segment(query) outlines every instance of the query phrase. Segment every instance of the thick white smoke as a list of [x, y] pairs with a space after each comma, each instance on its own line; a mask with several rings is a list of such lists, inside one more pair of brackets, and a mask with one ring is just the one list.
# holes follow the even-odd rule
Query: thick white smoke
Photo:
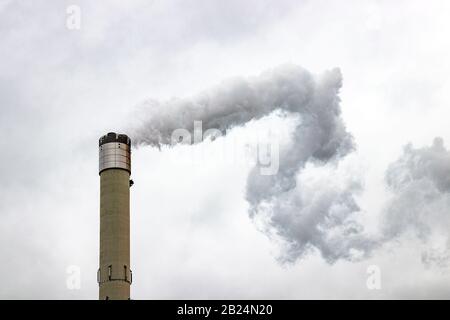
[[300, 67], [292, 65], [285, 65], [264, 73], [254, 78], [233, 80], [212, 89], [190, 100], [177, 100], [161, 103], [154, 101], [146, 102], [144, 116], [142, 125], [134, 130], [132, 136], [136, 145], [145, 144], [155, 146], [167, 145], [171, 143], [171, 135], [176, 129], [185, 128], [192, 132], [194, 121], [202, 121], [203, 130], [216, 128], [226, 134], [227, 130], [267, 115], [276, 110], [281, 110], [286, 116], [295, 118], [297, 122], [290, 141], [281, 146], [279, 157], [279, 171], [273, 175], [262, 175], [256, 166], [248, 176], [246, 197], [250, 206], [249, 211], [251, 217], [265, 216], [266, 230], [282, 238], [287, 245], [282, 261], [294, 261], [310, 250], [317, 249], [327, 261], [333, 262], [339, 259], [352, 259], [356, 255], [365, 255], [374, 244], [362, 235], [362, 227], [352, 218], [359, 210], [352, 195], [358, 185], [350, 185], [335, 189], [330, 181], [326, 190], [316, 190], [312, 197], [306, 197], [297, 177], [307, 163], [322, 165], [336, 162], [353, 150], [352, 136], [347, 132], [341, 116], [340, 101], [338, 94], [342, 84], [342, 76], [337, 68], [316, 77]]
[[[148, 101], [142, 107], [141, 124], [131, 130], [135, 146], [148, 145], [159, 147], [172, 144], [172, 133], [179, 129], [186, 129], [195, 135], [195, 122], [202, 121], [202, 130], [218, 129], [224, 134], [234, 127], [241, 126], [279, 110], [286, 117], [293, 119], [295, 124], [290, 139], [281, 143], [279, 151], [279, 170], [274, 175], [263, 175], [257, 165], [251, 170], [247, 179], [246, 198], [249, 204], [249, 216], [263, 224], [261, 228], [270, 237], [274, 236], [283, 241], [284, 249], [280, 259], [284, 262], [293, 262], [311, 251], [318, 251], [326, 261], [332, 263], [340, 259], [351, 260], [365, 258], [377, 247], [410, 232], [422, 239], [425, 244], [440, 243], [440, 246], [429, 246], [422, 256], [424, 263], [446, 264], [449, 256], [450, 241], [447, 235], [450, 225], [450, 153], [444, 148], [442, 139], [436, 139], [431, 148], [415, 149], [410, 145], [405, 148], [402, 157], [390, 166], [386, 174], [386, 182], [393, 196], [381, 214], [384, 221], [378, 235], [374, 237], [366, 235], [357, 217], [361, 213], [354, 196], [363, 189], [358, 179], [333, 179], [339, 165], [354, 148], [352, 136], [347, 132], [341, 116], [339, 93], [342, 83], [341, 73], [337, 68], [316, 77], [298, 66], [286, 65], [263, 73], [257, 77], [246, 79], [234, 79], [190, 99], [171, 100], [166, 102]], [[307, 178], [313, 167], [314, 176]]]
[[391, 164], [386, 173], [386, 181], [393, 195], [386, 207], [382, 233], [384, 237], [383, 241], [388, 241], [407, 233], [417, 236], [425, 245], [422, 255], [423, 261], [427, 264], [434, 264], [440, 266], [448, 266], [450, 259], [450, 239], [448, 235], [450, 228], [450, 153], [444, 146], [442, 138], [435, 138], [433, 146], [415, 149], [411, 144], [404, 147], [403, 153], [399, 159]]

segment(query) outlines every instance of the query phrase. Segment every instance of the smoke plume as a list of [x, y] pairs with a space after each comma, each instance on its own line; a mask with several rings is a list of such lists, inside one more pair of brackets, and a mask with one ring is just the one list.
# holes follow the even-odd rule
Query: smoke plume
[[342, 83], [340, 70], [335, 69], [316, 76], [297, 66], [285, 65], [263, 73], [259, 76], [247, 79], [233, 79], [190, 99], [177, 99], [165, 102], [147, 101], [142, 107], [141, 125], [131, 130], [135, 146], [148, 145], [159, 147], [179, 143], [171, 137], [177, 129], [186, 129], [195, 136], [195, 122], [201, 121], [203, 131], [218, 129], [224, 134], [234, 127], [238, 127], [278, 111], [285, 117], [292, 119], [295, 124], [290, 137], [280, 145], [278, 172], [267, 175], [261, 174], [259, 164], [251, 170], [247, 179], [246, 199], [249, 205], [249, 214], [267, 235], [282, 240], [283, 248], [280, 260], [284, 262], [293, 262], [312, 251], [318, 251], [327, 262], [332, 263], [340, 259], [355, 260], [368, 257], [374, 249], [406, 234], [413, 234], [427, 245], [421, 256], [425, 264], [447, 265], [450, 257], [450, 242], [447, 235], [450, 225], [450, 216], [447, 211], [450, 206], [450, 152], [444, 148], [442, 139], [436, 138], [432, 147], [415, 149], [410, 145], [406, 146], [402, 156], [389, 167], [386, 173], [386, 183], [392, 194], [381, 215], [383, 222], [377, 236], [368, 236], [358, 219], [361, 212], [354, 197], [362, 190], [361, 182], [356, 176], [334, 179], [341, 163], [354, 149], [352, 136], [346, 129], [341, 116], [339, 93]]
[[263, 73], [257, 77], [246, 79], [236, 79], [224, 83], [191, 99], [175, 100], [165, 102], [149, 101], [144, 104], [144, 114], [141, 125], [131, 133], [136, 145], [149, 145], [154, 146], [171, 145], [171, 134], [180, 127], [192, 132], [194, 121], [202, 121], [203, 130], [218, 129], [225, 133], [232, 128], [240, 126], [279, 110], [286, 116], [297, 120], [291, 139], [279, 149], [279, 171], [272, 175], [262, 175], [256, 165], [248, 176], [246, 198], [249, 204], [249, 213], [252, 218], [263, 218], [265, 225], [264, 230], [270, 235], [275, 234], [284, 241], [286, 250], [281, 258], [284, 261], [294, 261], [310, 250], [318, 250], [327, 261], [333, 262], [339, 259], [351, 259], [368, 253], [373, 243], [364, 236], [362, 228], [353, 217], [360, 211], [352, 195], [361, 186], [353, 182], [343, 186], [334, 186], [332, 181], [321, 181], [322, 188], [315, 190], [313, 194], [307, 194], [309, 189], [304, 189], [297, 178], [308, 163], [318, 166], [335, 165], [354, 148], [352, 136], [347, 132], [341, 116], [340, 100], [338, 94], [342, 84], [341, 70], [335, 69], [316, 77], [298, 66], [286, 65]]
[[450, 230], [450, 153], [444, 146], [443, 139], [436, 137], [432, 146], [416, 149], [410, 144], [404, 147], [403, 153], [399, 159], [391, 164], [386, 173], [386, 182], [392, 193], [392, 197], [386, 206], [383, 227], [381, 231], [385, 242], [405, 234], [411, 234], [422, 241], [424, 245], [422, 256], [423, 263], [430, 265], [448, 266], [450, 259], [450, 240], [448, 236], [448, 230]]

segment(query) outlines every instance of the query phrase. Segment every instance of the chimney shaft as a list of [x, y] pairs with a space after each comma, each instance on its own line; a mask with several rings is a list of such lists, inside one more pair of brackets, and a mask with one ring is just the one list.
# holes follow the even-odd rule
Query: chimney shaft
[[130, 267], [130, 186], [131, 164], [131, 140], [126, 134], [109, 133], [99, 138], [99, 164], [100, 186], [100, 248], [99, 267], [97, 277], [99, 285], [99, 299], [125, 300], [130, 298], [130, 287], [132, 280], [132, 273]]

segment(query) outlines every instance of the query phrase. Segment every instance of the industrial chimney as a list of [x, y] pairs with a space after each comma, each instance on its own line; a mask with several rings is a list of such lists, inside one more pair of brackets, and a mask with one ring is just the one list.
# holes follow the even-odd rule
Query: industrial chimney
[[97, 275], [97, 280], [99, 284], [99, 300], [106, 300], [111, 299], [118, 300], [130, 299], [130, 286], [132, 282], [132, 273], [130, 269], [130, 187], [133, 183], [130, 179], [131, 171], [131, 140], [127, 135], [110, 132], [99, 139], [99, 164], [100, 186], [100, 250], [99, 267]]

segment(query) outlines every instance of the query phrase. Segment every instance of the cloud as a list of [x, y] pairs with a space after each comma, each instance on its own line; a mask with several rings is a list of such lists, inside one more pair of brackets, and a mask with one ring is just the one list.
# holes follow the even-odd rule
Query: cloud
[[[300, 63], [312, 71], [339, 65], [345, 76], [345, 85], [340, 94], [345, 106], [344, 119], [372, 176], [365, 175], [364, 193], [358, 175], [348, 176], [342, 165], [353, 155], [327, 161], [308, 160], [295, 179], [295, 188], [284, 196], [294, 203], [301, 198], [303, 213], [320, 204], [338, 214], [341, 204], [349, 213], [337, 235], [345, 234], [359, 218], [376, 220], [385, 211], [377, 209], [384, 201], [381, 182], [387, 163], [396, 158], [399, 147], [409, 140], [418, 145], [439, 135], [449, 140], [448, 112], [449, 64], [442, 63], [450, 53], [447, 38], [449, 5], [447, 1], [395, 3], [377, 2], [376, 10], [366, 11], [373, 1], [358, 1], [350, 4], [328, 1], [205, 1], [194, 6], [188, 1], [110, 1], [103, 3], [83, 0], [71, 1], [0, 1], [0, 31], [2, 38], [0, 87], [2, 148], [0, 197], [2, 273], [18, 275], [6, 279], [0, 294], [1, 298], [96, 298], [98, 288], [95, 277], [98, 265], [98, 209], [97, 138], [110, 130], [118, 130], [131, 105], [150, 95], [161, 100], [174, 94], [184, 96], [224, 77], [254, 74], [281, 62]], [[225, 298], [337, 298], [374, 298], [365, 288], [365, 265], [356, 263], [337, 263], [330, 267], [312, 255], [288, 271], [273, 261], [272, 243], [259, 233], [245, 214], [248, 204], [242, 194], [248, 171], [223, 166], [213, 172], [204, 168], [174, 171], [165, 153], [149, 149], [134, 152], [133, 162], [136, 184], [133, 188], [132, 265], [136, 278], [133, 288], [133, 298]], [[423, 270], [420, 258], [428, 266], [446, 264], [445, 218], [441, 230], [428, 213], [406, 229], [395, 224], [384, 229], [390, 238], [403, 240], [393, 256], [386, 247], [373, 254], [371, 263], [382, 264], [383, 277], [392, 274], [378, 297], [448, 297], [447, 279], [432, 270]], [[260, 209], [253, 220], [262, 219], [267, 235], [295, 239], [283, 246], [282, 257], [295, 259], [301, 234], [293, 228], [309, 224], [272, 223]], [[308, 252], [318, 246], [325, 251], [348, 252], [349, 244], [335, 242], [331, 235], [334, 228], [329, 228], [323, 245], [320, 241], [324, 235], [319, 227], [310, 231], [312, 245], [299, 246]], [[79, 292], [66, 289], [66, 267], [73, 263], [82, 266], [83, 287]], [[66, 7], [72, 4], [80, 5], [82, 12], [82, 30], [73, 33], [66, 28]], [[435, 205], [421, 211], [443, 213], [445, 201], [424, 202]], [[187, 210], [193, 198], [200, 198], [196, 221]], [[410, 211], [410, 197], [396, 205]], [[423, 241], [404, 239], [408, 233], [416, 238], [422, 229]], [[234, 135], [246, 134], [253, 129], [232, 130]], [[393, 284], [403, 289], [397, 296], [392, 289]], [[288, 114], [294, 124], [302, 119]], [[400, 194], [392, 190], [391, 201]], [[348, 258], [359, 255], [352, 249]], [[328, 215], [317, 216], [326, 223]]]

